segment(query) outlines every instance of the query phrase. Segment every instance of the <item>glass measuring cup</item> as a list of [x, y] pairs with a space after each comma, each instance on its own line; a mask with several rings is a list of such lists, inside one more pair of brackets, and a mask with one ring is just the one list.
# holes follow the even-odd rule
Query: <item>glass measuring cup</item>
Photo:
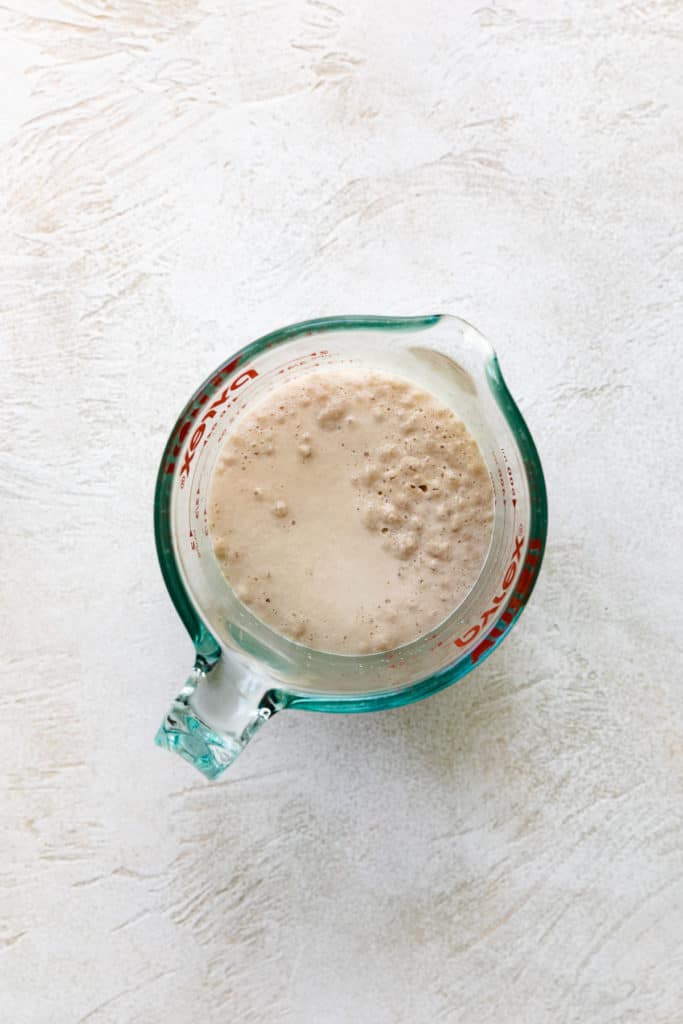
[[[268, 335], [238, 351], [203, 383], [184, 408], [168, 440], [159, 469], [155, 497], [155, 534], [159, 561], [170, 596], [195, 646], [195, 660], [192, 672], [157, 733], [156, 743], [179, 754], [212, 779], [232, 763], [259, 727], [274, 713], [287, 708], [333, 712], [384, 710], [427, 697], [468, 673], [498, 645], [518, 618], [533, 589], [543, 557], [547, 527], [547, 504], [543, 473], [533, 440], [504, 382], [492, 347], [476, 329], [459, 318], [436, 315], [416, 318], [338, 317], [301, 322]], [[245, 409], [288, 379], [332, 365], [384, 371], [411, 379], [454, 409], [478, 443], [491, 474], [495, 504], [492, 542], [482, 572], [468, 597], [434, 631], [392, 651], [359, 657], [314, 651], [273, 631], [240, 603], [219, 569], [209, 536], [207, 498], [213, 467], [229, 429]]]

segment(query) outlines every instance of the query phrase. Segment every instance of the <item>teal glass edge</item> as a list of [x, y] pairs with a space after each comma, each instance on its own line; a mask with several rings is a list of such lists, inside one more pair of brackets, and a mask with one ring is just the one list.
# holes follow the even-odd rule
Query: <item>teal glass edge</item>
[[[206, 395], [210, 398], [218, 388], [210, 383], [225, 367], [232, 364], [235, 371], [246, 361], [268, 348], [301, 334], [355, 328], [396, 330], [425, 329], [435, 325], [441, 318], [439, 314], [424, 317], [398, 318], [367, 316], [329, 317], [300, 322], [264, 336], [238, 351], [213, 372], [196, 391], [177, 420], [163, 453], [157, 478], [154, 507], [155, 542], [163, 578], [172, 601], [195, 646], [197, 665], [209, 669], [221, 656], [220, 646], [196, 613], [183, 585], [175, 560], [171, 535], [170, 506], [173, 476], [166, 473], [165, 467], [175, 445], [177, 435], [189, 412], [200, 396]], [[522, 594], [516, 589], [478, 645], [485, 648], [476, 659], [477, 667], [496, 649], [519, 618], [533, 591], [540, 571], [547, 537], [548, 513], [546, 487], [538, 452], [521, 413], [506, 386], [495, 353], [487, 362], [486, 373], [492, 392], [513, 433], [523, 459], [529, 487], [530, 511], [529, 538], [536, 543], [537, 559], [532, 580]], [[342, 694], [323, 697], [272, 689], [264, 700], [273, 708], [285, 708], [332, 713], [353, 713], [383, 710], [402, 706], [427, 697], [451, 685], [468, 673], [475, 666], [471, 651], [443, 670], [402, 689], [356, 697]]]

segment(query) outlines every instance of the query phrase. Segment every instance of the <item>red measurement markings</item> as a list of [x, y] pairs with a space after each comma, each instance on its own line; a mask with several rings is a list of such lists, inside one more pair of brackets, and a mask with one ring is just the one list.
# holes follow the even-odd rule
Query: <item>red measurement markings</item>
[[516, 492], [512, 471], [509, 465], [507, 467], [507, 474], [510, 486], [513, 507], [515, 507], [517, 503]]
[[[307, 364], [310, 359], [315, 359], [319, 357], [324, 357], [329, 355], [329, 350], [321, 350], [318, 352], [312, 352], [307, 355], [300, 358], [285, 366], [276, 371], [276, 375], [281, 375], [287, 372]], [[319, 361], [315, 361], [314, 366], [316, 367], [320, 365]]]
[[506, 493], [505, 482], [505, 478], [502, 469], [498, 466], [497, 473], [500, 485], [502, 496], [502, 500], [504, 507], [507, 503], [505, 495]]
[[[505, 451], [502, 447], [500, 450], [506, 465], [506, 472], [510, 487], [511, 497], [513, 507], [516, 507], [517, 499], [514, 477]], [[499, 478], [501, 482], [501, 486], [504, 483], [499, 469]]]

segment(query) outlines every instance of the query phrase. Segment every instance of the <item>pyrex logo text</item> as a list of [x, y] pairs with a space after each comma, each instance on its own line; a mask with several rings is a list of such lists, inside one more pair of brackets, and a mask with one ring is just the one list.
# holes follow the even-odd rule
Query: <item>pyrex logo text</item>
[[[541, 555], [542, 545], [539, 539], [531, 538], [524, 566], [518, 580], [517, 586], [507, 607], [494, 628], [490, 632], [471, 652], [471, 659], [474, 664], [487, 650], [495, 646], [497, 640], [511, 623], [522, 605], [531, 588]], [[500, 607], [516, 576], [521, 561], [525, 538], [521, 532], [515, 541], [512, 556], [502, 581], [500, 594], [494, 597], [489, 608], [481, 614], [479, 623], [474, 625], [453, 642], [459, 647], [468, 646], [486, 627], [488, 622], [499, 613]]]
[[[257, 370], [250, 368], [242, 372], [226, 385], [201, 417], [192, 434], [184, 454], [180, 472], [180, 486], [184, 487], [192, 462], [203, 439], [209, 423], [226, 403], [231, 395], [250, 380], [258, 376]], [[196, 406], [192, 410], [178, 432], [177, 442], [166, 466], [165, 473], [170, 474], [175, 472], [177, 460], [181, 453], [183, 444], [204, 406], [209, 400], [209, 396], [205, 393], [198, 397]], [[239, 362], [237, 358], [224, 367], [210, 382], [214, 387], [219, 387], [228, 376], [237, 368]]]

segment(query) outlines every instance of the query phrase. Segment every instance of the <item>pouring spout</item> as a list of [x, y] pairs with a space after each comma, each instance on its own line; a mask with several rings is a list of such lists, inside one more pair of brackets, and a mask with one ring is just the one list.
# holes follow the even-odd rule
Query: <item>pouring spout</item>
[[177, 753], [210, 779], [215, 779], [232, 764], [252, 737], [279, 707], [268, 692], [265, 680], [253, 674], [235, 658], [224, 655], [211, 666], [200, 655], [182, 691], [175, 699], [156, 735], [155, 742], [159, 746]]

